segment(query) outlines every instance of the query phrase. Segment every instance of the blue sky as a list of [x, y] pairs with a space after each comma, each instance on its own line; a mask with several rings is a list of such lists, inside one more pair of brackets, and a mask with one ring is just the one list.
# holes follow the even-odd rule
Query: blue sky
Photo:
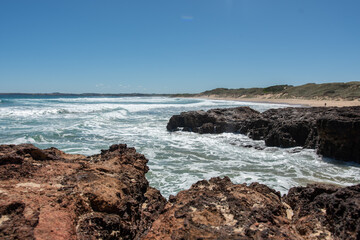
[[145, 93], [168, 93], [199, 92], [219, 87], [233, 88], [248, 87], [264, 87], [277, 84], [299, 85], [310, 83], [360, 81], [360, 1], [356, 0], [193, 0], [96, 0], [0, 0], [0, 92], [54, 92], [81, 93], [85, 92], [118, 93], [140, 92]]

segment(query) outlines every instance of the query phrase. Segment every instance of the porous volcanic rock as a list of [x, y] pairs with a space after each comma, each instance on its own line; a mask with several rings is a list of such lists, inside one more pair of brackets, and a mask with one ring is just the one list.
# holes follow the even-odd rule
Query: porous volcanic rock
[[360, 184], [343, 188], [331, 185], [321, 184], [310, 184], [305, 187], [295, 187], [290, 189], [284, 200], [293, 210], [292, 224], [293, 224], [296, 231], [306, 239], [360, 239]]
[[208, 181], [200, 181], [195, 184], [188, 190], [182, 191], [175, 197], [170, 197], [164, 212], [153, 224], [152, 228], [145, 237], [145, 239], [256, 239], [299, 239], [292, 231], [289, 224], [290, 220], [287, 216], [287, 205], [282, 203], [280, 194], [264, 185], [255, 183], [249, 186], [244, 185], [236, 185], [232, 183], [228, 177], [224, 178], [213, 178]]
[[0, 239], [138, 239], [148, 228], [162, 210], [166, 202], [158, 190], [150, 187], [144, 175], [148, 170], [146, 157], [123, 144], [111, 146], [109, 150], [104, 151], [100, 154], [88, 157], [81, 155], [74, 155], [66, 154], [54, 148], [43, 150], [29, 144], [21, 145], [0, 145]]
[[208, 181], [199, 181], [188, 190], [182, 191], [175, 196], [171, 196], [163, 212], [153, 224], [151, 229], [143, 238], [148, 239], [360, 239], [360, 185], [342, 188], [329, 185], [317, 184], [300, 187], [292, 188], [287, 196], [281, 197], [279, 193], [262, 184], [254, 183], [248, 186], [244, 184], [233, 184], [228, 177], [222, 178], [213, 178]]
[[290, 189], [288, 195], [281, 197], [279, 192], [259, 183], [245, 184], [233, 184], [228, 177], [199, 181], [190, 188], [170, 197], [167, 202], [162, 196], [159, 191], [149, 186], [144, 174], [148, 171], [146, 158], [124, 144], [113, 145], [107, 150], [102, 150], [100, 154], [89, 156], [67, 154], [55, 148], [42, 150], [28, 144], [20, 145], [0, 145], [0, 156], [3, 161], [0, 167], [0, 239], [114, 239], [360, 239], [360, 185], [342, 187], [320, 184], [313, 184], [306, 187], [297, 187]]
[[191, 111], [172, 116], [169, 121], [167, 126], [167, 130], [172, 131], [191, 131], [199, 133], [216, 133], [229, 132], [245, 134], [255, 140], [264, 140], [267, 146], [288, 147], [294, 147], [299, 146], [307, 148], [318, 148], [318, 152], [324, 156], [349, 161], [355, 161], [360, 162], [360, 106], [344, 108], [329, 107], [295, 108], [291, 107], [275, 109], [271, 109], [261, 113], [247, 107], [243, 107], [224, 109], [213, 109], [206, 111]]

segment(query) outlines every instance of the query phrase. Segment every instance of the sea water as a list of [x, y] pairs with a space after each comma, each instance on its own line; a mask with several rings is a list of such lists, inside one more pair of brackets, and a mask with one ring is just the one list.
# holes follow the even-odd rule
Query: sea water
[[150, 169], [146, 176], [150, 185], [160, 190], [165, 197], [188, 188], [196, 181], [218, 176], [229, 176], [234, 183], [243, 183], [260, 182], [284, 193], [291, 187], [317, 182], [323, 182], [341, 185], [348, 185], [360, 183], [360, 165], [353, 163], [347, 163], [323, 158], [316, 154], [315, 150], [299, 148], [288, 148], [266, 147], [263, 141], [254, 141], [244, 135], [227, 133], [221, 134], [199, 134], [187, 132], [167, 132], [166, 127], [167, 123], [171, 116], [185, 111], [216, 108], [247, 106], [259, 111], [264, 111], [271, 108], [289, 107], [287, 105], [213, 100], [157, 97], [70, 97], [48, 96], [21, 96], [13, 95], [0, 97], [0, 144], [10, 144], [31, 143], [41, 148], [55, 147], [68, 153], [74, 153], [90, 155], [99, 153], [101, 149], [107, 149], [111, 144], [124, 143], [135, 148], [149, 159], [148, 165]]

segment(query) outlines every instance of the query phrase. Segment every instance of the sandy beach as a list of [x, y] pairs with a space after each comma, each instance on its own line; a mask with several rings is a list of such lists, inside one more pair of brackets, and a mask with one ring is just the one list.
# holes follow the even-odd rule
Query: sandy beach
[[325, 106], [332, 107], [358, 106], [360, 106], [360, 99], [350, 101], [348, 100], [341, 100], [343, 99], [335, 100], [327, 100], [305, 99], [284, 99], [262, 98], [261, 97], [255, 98], [243, 98], [225, 97], [221, 97], [213, 95], [209, 95], [211, 96], [200, 96], [195, 98], [199, 98], [206, 99], [227, 100], [237, 101], [248, 102], [253, 102], [274, 103], [286, 104], [297, 105], [301, 105], [315, 107]]

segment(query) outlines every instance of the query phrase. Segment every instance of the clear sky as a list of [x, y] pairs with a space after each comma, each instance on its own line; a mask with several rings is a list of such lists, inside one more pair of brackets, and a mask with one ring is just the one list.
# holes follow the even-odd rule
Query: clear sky
[[88, 92], [109, 93], [127, 93], [131, 92], [154, 93], [168, 93], [199, 92], [219, 87], [233, 88], [248, 87], [264, 87], [277, 84], [299, 85], [310, 83], [360, 81], [360, 0], [161, 0], [0, 0], [0, 92], [55, 92], [78, 93]]

